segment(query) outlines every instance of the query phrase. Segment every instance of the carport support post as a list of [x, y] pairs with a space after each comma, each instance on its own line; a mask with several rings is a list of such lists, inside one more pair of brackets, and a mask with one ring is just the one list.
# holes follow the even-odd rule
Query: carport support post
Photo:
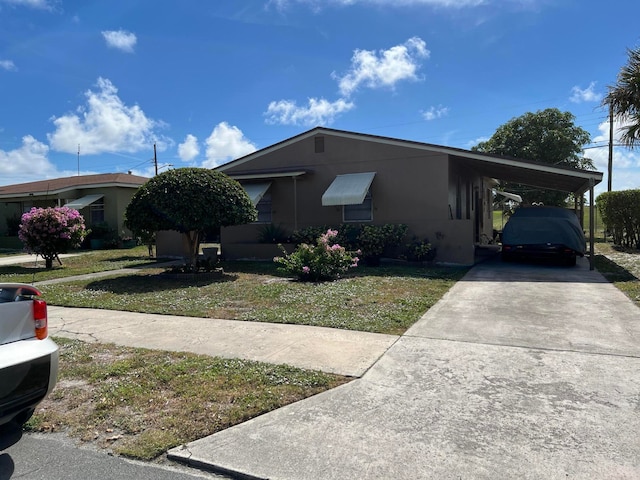
[[590, 213], [590, 226], [589, 230], [590, 236], [590, 270], [594, 270], [595, 266], [594, 248], [595, 240], [594, 242], [595, 222], [595, 215], [594, 192], [594, 181], [592, 177], [590, 180], [589, 198], [590, 208], [589, 215]]

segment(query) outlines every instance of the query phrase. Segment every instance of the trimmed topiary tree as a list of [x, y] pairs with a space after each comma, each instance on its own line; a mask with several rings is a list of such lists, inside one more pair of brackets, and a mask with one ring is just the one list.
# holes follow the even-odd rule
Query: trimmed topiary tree
[[45, 267], [48, 269], [52, 268], [53, 261], [61, 253], [65, 253], [70, 249], [79, 247], [87, 233], [83, 218], [77, 210], [66, 207], [40, 208], [34, 208], [22, 215], [18, 235], [28, 253], [35, 253], [43, 257], [45, 261]]
[[173, 230], [182, 233], [186, 240], [188, 264], [195, 269], [201, 239], [204, 232], [217, 230], [221, 227], [249, 223], [256, 220], [257, 212], [247, 193], [240, 184], [223, 173], [203, 168], [181, 168], [163, 172], [142, 185], [134, 195], [125, 212], [125, 225], [134, 232], [155, 232], [161, 230]]

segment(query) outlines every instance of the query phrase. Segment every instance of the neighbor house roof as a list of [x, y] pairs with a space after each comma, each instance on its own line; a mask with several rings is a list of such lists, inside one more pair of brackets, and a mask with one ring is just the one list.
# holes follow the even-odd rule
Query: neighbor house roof
[[137, 188], [148, 180], [148, 178], [130, 174], [118, 173], [101, 174], [65, 177], [4, 186], [0, 186], [0, 198], [46, 195], [56, 195], [70, 190], [81, 189], [95, 189], [109, 187]]
[[463, 163], [466, 167], [477, 170], [485, 176], [518, 183], [579, 194], [584, 193], [592, 186], [601, 182], [603, 175], [600, 171], [582, 170], [516, 158], [478, 152], [457, 148], [437, 145], [414, 141], [339, 130], [322, 127], [317, 127], [310, 130], [220, 166], [215, 170], [224, 171], [241, 165], [268, 153], [273, 152], [307, 138], [323, 134], [355, 139], [445, 154]]

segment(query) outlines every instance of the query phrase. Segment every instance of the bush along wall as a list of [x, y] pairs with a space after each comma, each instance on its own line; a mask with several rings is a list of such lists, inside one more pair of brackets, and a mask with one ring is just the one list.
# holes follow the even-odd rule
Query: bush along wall
[[614, 244], [619, 246], [640, 249], [640, 190], [632, 190], [605, 192], [599, 195], [595, 201], [608, 232], [612, 237]]
[[403, 240], [407, 233], [408, 227], [404, 224], [386, 224], [382, 225], [360, 224], [344, 224], [333, 228], [329, 226], [310, 227], [293, 233], [292, 240], [296, 243], [313, 245], [318, 237], [328, 230], [337, 231], [335, 241], [349, 250], [360, 251], [365, 264], [376, 264], [382, 256], [393, 250], [397, 250], [402, 247]]

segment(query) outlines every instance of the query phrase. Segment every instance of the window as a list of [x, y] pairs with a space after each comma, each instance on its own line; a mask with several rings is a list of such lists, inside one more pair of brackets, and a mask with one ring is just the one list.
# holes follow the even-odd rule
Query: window
[[90, 212], [91, 224], [101, 223], [105, 221], [104, 208], [104, 200], [100, 199], [90, 205]]
[[320, 136], [316, 137], [315, 138], [315, 153], [324, 153], [324, 137]]
[[343, 222], [373, 221], [372, 196], [369, 189], [362, 204], [344, 205], [343, 208]]
[[257, 223], [271, 223], [272, 219], [272, 201], [270, 193], [265, 193], [257, 204], [256, 208], [258, 212]]

